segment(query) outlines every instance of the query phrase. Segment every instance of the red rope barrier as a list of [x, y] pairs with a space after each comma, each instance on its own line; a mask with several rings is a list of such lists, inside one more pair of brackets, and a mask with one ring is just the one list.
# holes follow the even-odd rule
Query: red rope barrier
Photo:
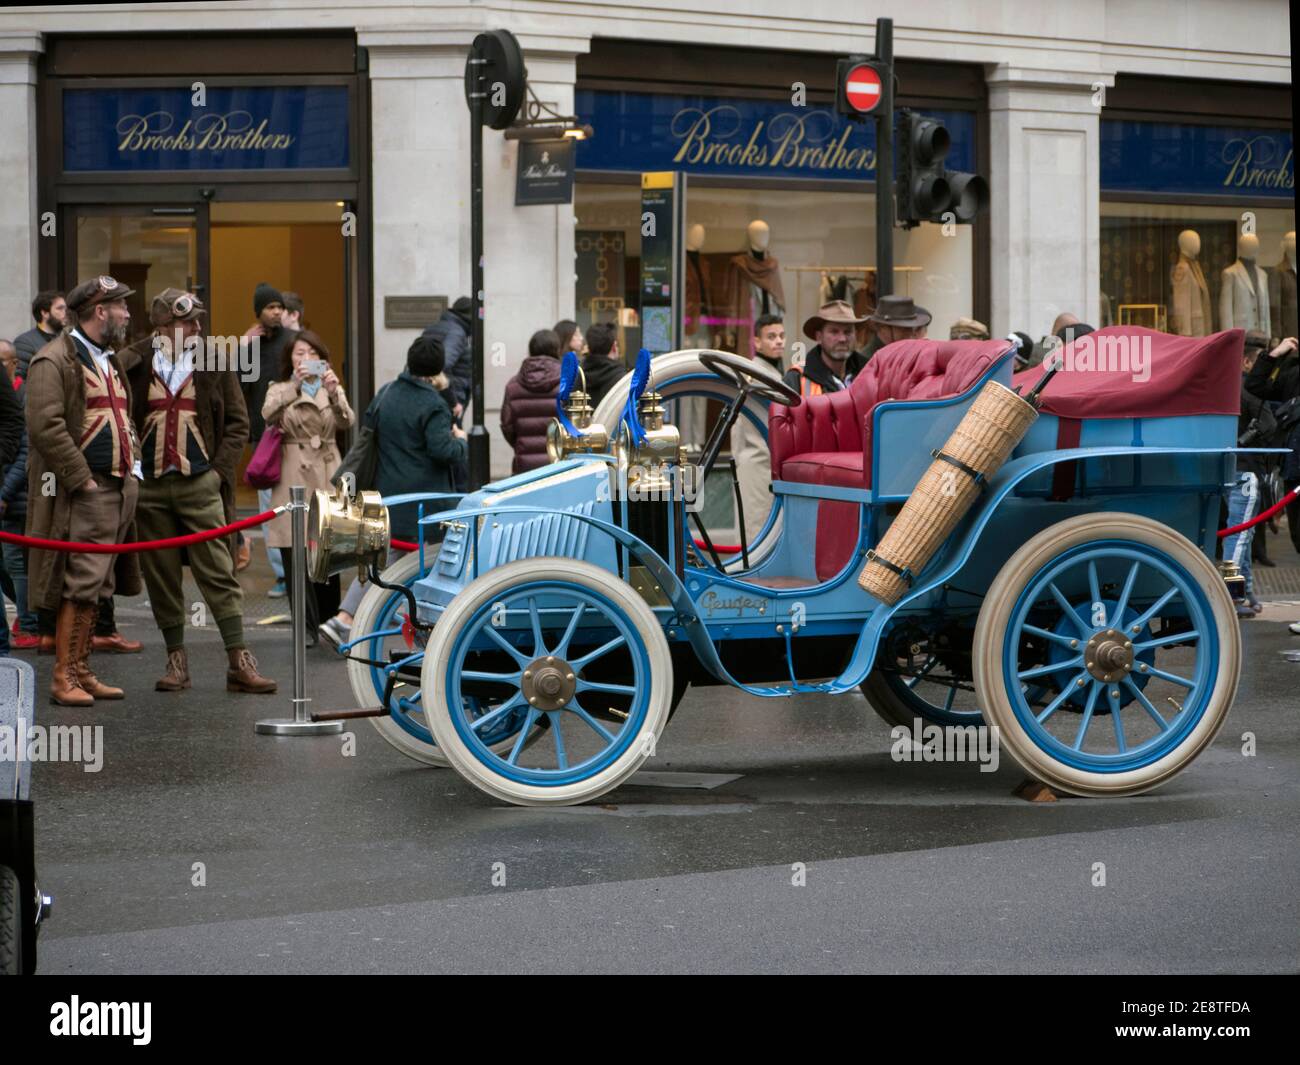
[[1251, 520], [1222, 530], [1217, 533], [1218, 538], [1223, 538], [1241, 532], [1258, 524], [1268, 519], [1286, 507], [1300, 495], [1300, 488], [1290, 491], [1273, 506], [1262, 512]]
[[274, 518], [285, 508], [280, 507], [230, 524], [201, 532], [158, 540], [121, 544], [103, 544], [81, 543], [47, 539], [10, 533], [0, 532], [0, 542], [10, 542], [36, 549], [97, 554], [129, 553], [182, 547], [222, 537], [243, 529], [262, 524]]
[[395, 549], [405, 551], [413, 551], [417, 550], [419, 546], [417, 543], [394, 539], [390, 539], [390, 546]]

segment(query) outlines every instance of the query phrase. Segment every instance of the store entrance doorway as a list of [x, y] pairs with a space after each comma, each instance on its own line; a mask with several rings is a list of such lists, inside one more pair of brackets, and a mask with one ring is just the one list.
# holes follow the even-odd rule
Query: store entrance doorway
[[[303, 323], [320, 335], [329, 350], [331, 364], [352, 397], [357, 397], [357, 370], [353, 334], [356, 294], [342, 218], [349, 205], [340, 201], [273, 201], [229, 202], [217, 201], [188, 205], [74, 205], [64, 230], [72, 244], [63, 258], [65, 269], [61, 284], [66, 291], [82, 279], [108, 273], [136, 291], [129, 301], [132, 340], [151, 332], [149, 306], [153, 296], [168, 286], [196, 292], [208, 308], [206, 331], [209, 336], [240, 338], [257, 323], [252, 300], [256, 286], [264, 281], [283, 293], [296, 293], [304, 303]], [[239, 505], [253, 506], [256, 493], [240, 484]]]

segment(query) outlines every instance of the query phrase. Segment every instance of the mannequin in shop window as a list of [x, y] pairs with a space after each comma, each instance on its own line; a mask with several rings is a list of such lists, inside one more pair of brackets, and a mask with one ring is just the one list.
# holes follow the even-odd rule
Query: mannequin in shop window
[[1282, 258], [1269, 272], [1269, 298], [1271, 333], [1274, 339], [1297, 336], [1297, 286], [1296, 263], [1296, 231], [1290, 231], [1282, 238], [1281, 245]]
[[1171, 333], [1184, 336], [1205, 336], [1213, 332], [1212, 308], [1208, 287], [1198, 259], [1201, 248], [1201, 240], [1198, 232], [1188, 229], [1178, 235], [1179, 258], [1171, 273], [1172, 301]]
[[1220, 329], [1256, 330], [1267, 334], [1271, 330], [1268, 285], [1266, 276], [1257, 263], [1259, 240], [1255, 234], [1242, 234], [1238, 240], [1238, 256], [1236, 261], [1223, 270], [1220, 297]]
[[711, 291], [711, 273], [709, 264], [701, 252], [706, 238], [706, 229], [702, 224], [696, 223], [689, 226], [686, 233], [685, 302], [684, 335], [690, 342], [699, 346], [708, 346], [708, 324], [703, 320], [712, 315], [710, 295]]
[[786, 304], [780, 273], [779, 262], [769, 249], [771, 236], [770, 228], [764, 220], [757, 219], [750, 222], [747, 228], [747, 249], [732, 257], [729, 262], [726, 288], [728, 316], [736, 327], [736, 352], [747, 354], [751, 351], [752, 322], [765, 315], [783, 316]]

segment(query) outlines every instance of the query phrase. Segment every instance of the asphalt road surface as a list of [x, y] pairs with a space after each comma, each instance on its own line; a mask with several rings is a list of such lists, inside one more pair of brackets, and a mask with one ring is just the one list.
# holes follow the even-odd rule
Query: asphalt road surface
[[[118, 607], [122, 630], [147, 642], [144, 655], [95, 658], [105, 680], [126, 686], [129, 700], [83, 712], [38, 705], [38, 723], [103, 723], [103, 765], [96, 774], [69, 763], [36, 767], [38, 870], [57, 907], [41, 938], [41, 970], [48, 973], [547, 972], [1294, 972], [1300, 964], [1300, 787], [1300, 667], [1280, 653], [1299, 644], [1282, 619], [1300, 616], [1300, 604], [1273, 604], [1264, 618], [1244, 623], [1246, 666], [1235, 710], [1213, 748], [1159, 793], [1134, 798], [1029, 804], [1011, 793], [1024, 777], [1007, 755], [993, 774], [968, 764], [894, 763], [887, 727], [858, 695], [761, 701], [720, 687], [690, 692], [648, 768], [677, 777], [637, 777], [596, 805], [544, 811], [502, 806], [446, 770], [423, 768], [389, 747], [365, 720], [350, 723], [354, 755], [340, 738], [273, 738], [254, 734], [257, 718], [287, 715], [291, 642], [284, 626], [256, 627], [253, 648], [283, 689], [276, 697], [226, 695], [220, 641], [214, 629], [190, 637], [195, 689], [178, 696], [153, 693], [164, 655], [142, 599]], [[309, 652], [309, 692], [318, 707], [352, 705], [343, 663], [320, 648]], [[51, 659], [35, 657], [43, 699]], [[1241, 753], [1246, 732], [1255, 734], [1256, 754]], [[250, 614], [278, 605], [250, 599]]]

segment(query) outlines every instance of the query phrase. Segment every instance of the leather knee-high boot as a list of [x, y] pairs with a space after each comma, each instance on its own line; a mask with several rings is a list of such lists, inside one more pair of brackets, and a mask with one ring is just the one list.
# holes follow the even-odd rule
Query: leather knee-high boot
[[89, 663], [97, 608], [96, 604], [77, 604], [76, 625], [75, 629], [77, 641], [75, 668], [77, 680], [81, 688], [96, 699], [114, 700], [124, 698], [123, 689], [103, 684], [91, 671]]
[[76, 707], [89, 707], [94, 705], [94, 696], [81, 687], [77, 670], [78, 636], [78, 615], [79, 605], [65, 598], [61, 603], [56, 619], [55, 646], [55, 659], [51, 689], [51, 701], [60, 705]]

